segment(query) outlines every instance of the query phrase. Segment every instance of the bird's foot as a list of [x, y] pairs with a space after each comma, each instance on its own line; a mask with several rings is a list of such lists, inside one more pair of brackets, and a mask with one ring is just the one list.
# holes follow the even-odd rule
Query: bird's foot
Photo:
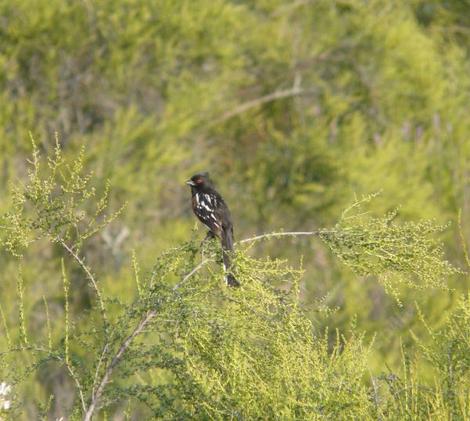
[[200, 246], [202, 257], [204, 257], [204, 251], [206, 243], [211, 240], [215, 238], [216, 238], [216, 236], [212, 231], [208, 231], [204, 239], [201, 241]]
[[225, 280], [228, 286], [233, 287], [240, 287], [240, 282], [235, 278], [233, 274], [229, 273], [225, 275]]

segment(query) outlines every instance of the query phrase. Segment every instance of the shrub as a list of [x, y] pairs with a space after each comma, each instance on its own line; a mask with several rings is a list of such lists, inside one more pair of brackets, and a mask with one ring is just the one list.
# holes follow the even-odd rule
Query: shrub
[[[45, 380], [48, 372], [61, 369], [73, 388], [74, 398], [64, 410], [72, 417], [90, 419], [96, 413], [133, 412], [166, 419], [185, 418], [225, 418], [336, 419], [366, 418], [375, 411], [372, 396], [366, 381], [369, 345], [365, 345], [363, 337], [354, 329], [347, 335], [338, 332], [333, 336], [318, 330], [306, 316], [298, 302], [302, 270], [291, 267], [283, 260], [250, 257], [249, 250], [258, 241], [289, 236], [317, 236], [346, 264], [361, 274], [377, 275], [389, 288], [402, 281], [410, 287], [427, 288], [445, 286], [444, 279], [458, 271], [443, 259], [438, 244], [430, 235], [440, 228], [428, 222], [395, 225], [392, 214], [381, 218], [367, 217], [360, 209], [372, 196], [362, 199], [344, 211], [336, 227], [306, 232], [283, 232], [264, 234], [240, 241], [235, 260], [237, 275], [244, 285], [239, 289], [227, 288], [222, 281], [220, 251], [213, 243], [203, 247], [203, 260], [198, 264], [199, 247], [194, 239], [169, 250], [158, 257], [151, 271], [142, 277], [137, 258], [132, 259], [136, 296], [124, 300], [106, 291], [95, 273], [82, 256], [86, 242], [120, 213], [107, 210], [107, 191], [98, 199], [91, 174], [86, 175], [82, 166], [83, 154], [70, 163], [63, 159], [59, 144], [45, 166], [32, 142], [34, 149], [28, 183], [12, 188], [11, 209], [2, 216], [1, 246], [18, 259], [19, 268], [27, 266], [27, 252], [35, 242], [50, 242], [62, 250], [61, 260], [63, 313], [59, 319], [50, 317], [48, 301], [44, 298], [45, 334], [32, 332], [25, 317], [24, 284], [21, 271], [17, 274], [18, 327], [11, 330], [3, 319], [9, 350], [1, 354], [2, 377], [19, 393], [11, 413], [19, 413], [32, 376]], [[95, 294], [89, 308], [76, 316], [70, 312], [70, 297], [74, 294], [69, 279], [71, 267], [78, 267]], [[39, 405], [46, 415], [56, 394], [42, 395], [46, 398]], [[459, 365], [466, 360], [457, 358]]]

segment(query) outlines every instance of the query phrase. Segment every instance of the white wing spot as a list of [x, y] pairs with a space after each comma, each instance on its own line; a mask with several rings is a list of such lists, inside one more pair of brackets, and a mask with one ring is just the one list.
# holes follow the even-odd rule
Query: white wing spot
[[203, 206], [207, 211], [212, 212], [211, 206], [210, 208], [206, 203], [202, 202], [201, 204], [202, 208]]

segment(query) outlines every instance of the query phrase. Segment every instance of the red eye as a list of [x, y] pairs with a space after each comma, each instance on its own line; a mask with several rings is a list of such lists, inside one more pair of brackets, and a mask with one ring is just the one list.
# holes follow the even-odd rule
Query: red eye
[[197, 178], [195, 182], [197, 183], [195, 184], [200, 184], [204, 181], [200, 178], [199, 178], [198, 179]]

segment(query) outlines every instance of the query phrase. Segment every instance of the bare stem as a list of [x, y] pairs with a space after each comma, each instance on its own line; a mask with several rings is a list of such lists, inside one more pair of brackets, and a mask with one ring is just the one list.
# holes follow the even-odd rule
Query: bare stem
[[207, 258], [203, 260], [186, 275], [183, 278], [179, 283], [174, 286], [173, 291], [177, 290], [181, 285], [182, 285], [192, 276], [204, 266], [211, 261], [211, 258]]
[[64, 364], [75, 383], [79, 393], [80, 401], [83, 411], [86, 411], [86, 406], [82, 387], [78, 377], [74, 371], [71, 365], [64, 358]]
[[313, 92], [312, 90], [301, 89], [296, 87], [289, 89], [276, 91], [271, 93], [252, 100], [246, 102], [241, 104], [233, 109], [225, 113], [219, 118], [214, 121], [213, 124], [218, 124], [230, 119], [236, 116], [245, 112], [250, 109], [279, 99], [302, 95]]
[[[241, 240], [234, 244], [242, 244], [246, 243], [259, 241], [264, 239], [268, 239], [284, 237], [288, 236], [292, 237], [303, 236], [315, 236], [321, 233], [331, 232], [333, 231], [321, 230], [314, 231], [290, 232], [279, 232], [263, 234]], [[195, 267], [187, 274], [184, 277], [174, 288], [175, 291], [178, 288], [203, 267], [213, 259], [210, 258], [205, 259]]]
[[96, 368], [95, 373], [92, 390], [92, 399], [94, 399], [95, 395], [96, 385], [98, 381], [98, 377], [101, 366], [105, 356], [108, 351], [109, 346], [109, 342], [106, 342], [106, 343], [101, 354]]
[[157, 314], [156, 310], [149, 310], [132, 332], [123, 342], [114, 356], [111, 362], [107, 368], [99, 384], [83, 419], [85, 421], [89, 421], [91, 420], [103, 393], [105, 387], [109, 381], [114, 368], [119, 364], [124, 354], [135, 338], [142, 332], [145, 327]]
[[276, 238], [288, 236], [294, 237], [301, 236], [316, 236], [322, 232], [327, 232], [323, 230], [318, 230], [314, 231], [292, 232], [284, 232], [270, 233], [258, 235], [253, 237], [241, 240], [237, 243], [241, 244], [245, 243], [258, 241], [264, 239]]
[[103, 320], [106, 333], [108, 330], [108, 323], [106, 315], [105, 307], [103, 299], [96, 280], [93, 274], [80, 256], [61, 238], [57, 236], [56, 241], [68, 252], [79, 265], [82, 268], [94, 289], [96, 293], [102, 315]]
[[[54, 354], [51, 357], [63, 363], [76, 385], [79, 394], [80, 400], [81, 405], [84, 412], [86, 411], [86, 406], [83, 392], [83, 388], [80, 382], [78, 377], [74, 371], [71, 365], [67, 363], [66, 359]], [[15, 352], [31, 351], [44, 353], [48, 355], [52, 355], [50, 349], [46, 349], [42, 347], [36, 346], [31, 346], [25, 347], [21, 346], [18, 348], [12, 348], [5, 352], [1, 352], [0, 356], [6, 355]]]

